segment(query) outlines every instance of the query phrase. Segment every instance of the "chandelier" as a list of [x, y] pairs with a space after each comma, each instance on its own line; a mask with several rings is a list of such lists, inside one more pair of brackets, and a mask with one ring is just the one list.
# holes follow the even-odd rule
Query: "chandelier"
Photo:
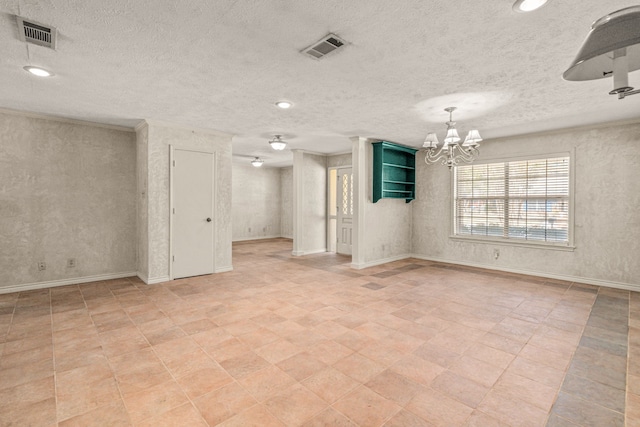
[[479, 156], [479, 142], [483, 140], [477, 130], [470, 130], [463, 143], [459, 144], [460, 138], [455, 127], [456, 123], [452, 121], [452, 114], [456, 107], [449, 107], [444, 109], [449, 115], [449, 121], [446, 122], [447, 128], [447, 133], [445, 137], [443, 146], [438, 151], [438, 139], [436, 133], [428, 133], [423, 146], [426, 149], [425, 164], [431, 164], [439, 162], [444, 165], [446, 165], [450, 168], [457, 165], [462, 161], [469, 164]]
[[281, 140], [282, 135], [274, 135], [273, 139], [269, 141], [269, 143], [274, 150], [276, 150], [280, 151], [285, 149], [287, 144], [285, 141]]
[[264, 162], [263, 160], [258, 157], [255, 157], [251, 162], [251, 163], [253, 166], [258, 168], [261, 167]]

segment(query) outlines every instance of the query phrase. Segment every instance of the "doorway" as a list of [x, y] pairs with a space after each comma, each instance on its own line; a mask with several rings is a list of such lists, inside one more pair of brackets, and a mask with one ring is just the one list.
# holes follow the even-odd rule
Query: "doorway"
[[348, 255], [352, 255], [353, 215], [353, 175], [351, 167], [329, 168], [329, 201], [328, 224], [328, 232], [329, 250], [341, 254]]
[[172, 279], [174, 279], [214, 273], [214, 201], [214, 166], [215, 156], [213, 152], [197, 149], [175, 148], [171, 146], [171, 228], [170, 232], [171, 246], [170, 274]]

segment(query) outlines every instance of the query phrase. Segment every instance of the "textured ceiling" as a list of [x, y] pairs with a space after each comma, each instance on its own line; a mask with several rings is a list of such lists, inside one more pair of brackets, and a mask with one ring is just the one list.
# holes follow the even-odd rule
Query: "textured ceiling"
[[[350, 151], [349, 136], [376, 137], [419, 147], [428, 131], [445, 132], [446, 106], [458, 106], [455, 116], [461, 134], [478, 127], [486, 141], [497, 137], [640, 117], [640, 95], [621, 100], [609, 95], [612, 79], [584, 82], [565, 82], [560, 76], [575, 56], [593, 21], [607, 13], [633, 5], [627, 1], [613, 0], [552, 0], [542, 9], [525, 15], [512, 12], [512, 0], [475, 1], [461, 0], [346, 1], [342, 0], [182, 0], [173, 2], [148, 0], [0, 0], [0, 107], [109, 124], [132, 127], [146, 118], [194, 128], [213, 129], [233, 134], [234, 153], [238, 156], [262, 156], [268, 166], [291, 164], [291, 151], [276, 153], [266, 144], [273, 134], [283, 134], [290, 147], [328, 154]], [[56, 27], [60, 33], [56, 51], [18, 41], [15, 14]], [[316, 62], [299, 52], [331, 31], [350, 43], [343, 50]], [[36, 78], [23, 71], [25, 65], [39, 65], [57, 74], [49, 79]], [[290, 110], [278, 110], [273, 103], [286, 98], [295, 104]], [[630, 85], [640, 86], [640, 72], [630, 73]]]

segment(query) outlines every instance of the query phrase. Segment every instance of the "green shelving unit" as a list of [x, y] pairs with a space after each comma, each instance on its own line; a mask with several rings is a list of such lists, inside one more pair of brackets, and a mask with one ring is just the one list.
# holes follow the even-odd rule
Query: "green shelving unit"
[[373, 143], [373, 202], [375, 203], [382, 198], [389, 198], [404, 199], [408, 203], [415, 199], [415, 153], [419, 150], [386, 141], [381, 141]]

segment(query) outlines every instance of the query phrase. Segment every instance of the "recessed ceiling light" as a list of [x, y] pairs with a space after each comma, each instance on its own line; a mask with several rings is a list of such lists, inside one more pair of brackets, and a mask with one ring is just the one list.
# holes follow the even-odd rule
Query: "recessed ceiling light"
[[34, 75], [41, 77], [48, 77], [53, 75], [54, 74], [42, 68], [33, 66], [25, 66], [24, 69]]
[[513, 6], [513, 10], [520, 13], [529, 12], [533, 11], [545, 5], [548, 0], [516, 0]]
[[287, 109], [291, 107], [292, 105], [292, 103], [287, 101], [280, 101], [275, 103], [276, 106], [282, 109]]

